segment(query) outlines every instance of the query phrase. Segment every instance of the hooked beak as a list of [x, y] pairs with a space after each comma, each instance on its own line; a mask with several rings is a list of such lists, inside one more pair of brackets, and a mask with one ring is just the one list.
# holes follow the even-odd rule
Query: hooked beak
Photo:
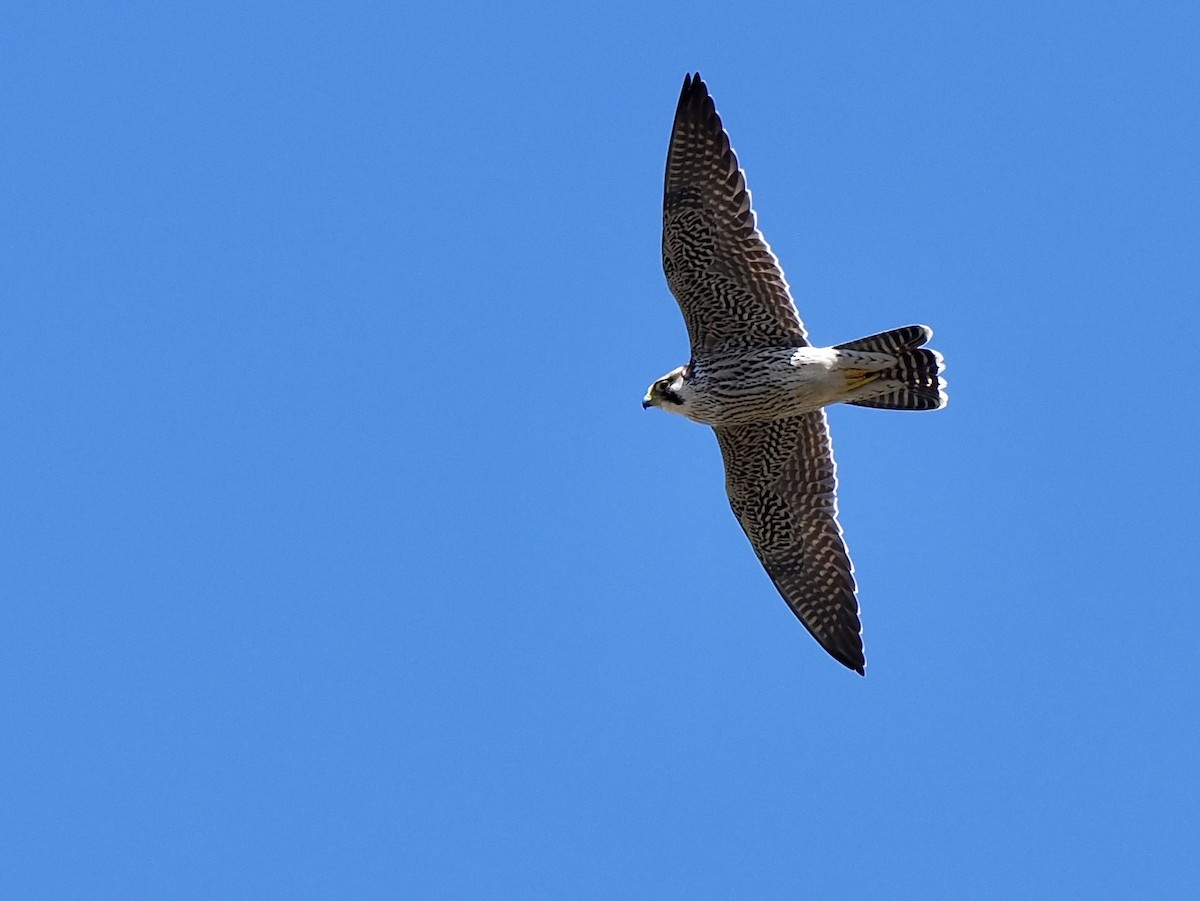
[[643, 398], [642, 405], [642, 409], [647, 409], [654, 405], [651, 398], [648, 394], [647, 396]]

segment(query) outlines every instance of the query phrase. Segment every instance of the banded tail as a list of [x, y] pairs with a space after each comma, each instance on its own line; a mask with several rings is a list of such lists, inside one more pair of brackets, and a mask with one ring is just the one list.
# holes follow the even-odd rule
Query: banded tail
[[943, 361], [940, 353], [922, 347], [932, 338], [932, 329], [922, 325], [909, 325], [834, 346], [838, 350], [854, 351], [891, 357], [882, 367], [864, 367], [874, 378], [845, 403], [872, 408], [907, 410], [929, 410], [944, 407], [948, 400], [945, 381], [941, 376]]

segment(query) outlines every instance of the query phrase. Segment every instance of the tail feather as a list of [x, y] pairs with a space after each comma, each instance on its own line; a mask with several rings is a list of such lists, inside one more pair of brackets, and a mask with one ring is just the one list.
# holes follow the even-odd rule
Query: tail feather
[[846, 403], [866, 407], [905, 410], [929, 410], [944, 407], [948, 400], [945, 381], [942, 377], [943, 361], [941, 353], [921, 347], [932, 337], [932, 330], [922, 325], [911, 325], [881, 333], [836, 346], [837, 349], [892, 356], [883, 368], [873, 370], [874, 379], [857, 391]]
[[926, 344], [932, 338], [932, 329], [923, 325], [909, 325], [879, 333], [835, 346], [839, 350], [851, 350], [878, 353], [888, 353], [893, 354], [918, 348]]

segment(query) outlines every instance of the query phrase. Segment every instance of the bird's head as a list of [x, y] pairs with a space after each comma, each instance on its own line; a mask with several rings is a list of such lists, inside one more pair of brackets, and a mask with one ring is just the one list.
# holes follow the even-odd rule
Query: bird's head
[[644, 409], [654, 406], [660, 407], [671, 412], [682, 412], [682, 408], [685, 402], [682, 391], [688, 367], [681, 366], [656, 381], [651, 385], [643, 399], [642, 405]]

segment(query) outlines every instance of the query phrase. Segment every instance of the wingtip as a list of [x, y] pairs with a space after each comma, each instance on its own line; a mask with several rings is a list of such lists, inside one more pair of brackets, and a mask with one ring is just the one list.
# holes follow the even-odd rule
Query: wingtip
[[835, 658], [846, 667], [860, 675], [865, 677], [865, 657], [861, 654], [851, 656], [839, 656], [835, 655]]
[[686, 74], [681, 92], [681, 104], [694, 98], [699, 102], [709, 97], [707, 86], [699, 72], [695, 72]]
[[822, 646], [831, 657], [845, 667], [865, 677], [865, 656], [862, 651], [861, 646], [857, 649], [832, 647], [822, 642]]
[[857, 647], [842, 648], [837, 650], [826, 646], [826, 650], [840, 663], [849, 669], [865, 677], [865, 668], [866, 662], [860, 638]]
[[[685, 76], [676, 111], [675, 120], [676, 127], [682, 121], [688, 121], [717, 139], [728, 143], [728, 138], [724, 134], [724, 130], [713, 99], [699, 71]], [[730, 161], [736, 165], [736, 157]]]

